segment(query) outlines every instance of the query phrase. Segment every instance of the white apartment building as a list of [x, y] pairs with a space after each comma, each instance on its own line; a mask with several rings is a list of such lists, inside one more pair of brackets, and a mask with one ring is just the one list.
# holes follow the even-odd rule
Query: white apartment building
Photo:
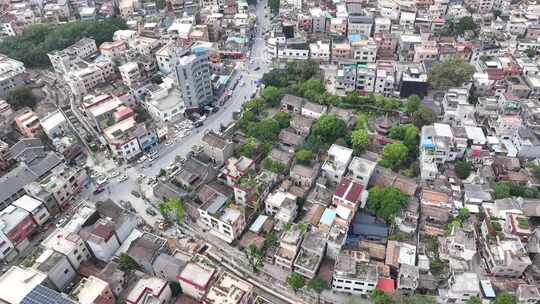
[[293, 266], [295, 258], [299, 250], [300, 244], [304, 235], [297, 225], [293, 225], [289, 230], [284, 232], [281, 238], [279, 247], [274, 257], [275, 261], [275, 265], [280, 267], [288, 271], [293, 271]]
[[212, 102], [213, 96], [213, 90], [210, 78], [211, 74], [208, 55], [206, 51], [197, 49], [190, 55], [180, 57], [177, 61], [174, 68], [178, 85], [184, 101], [187, 108], [195, 108], [203, 106]]
[[361, 92], [369, 93], [374, 92], [375, 88], [376, 76], [376, 69], [374, 64], [369, 64], [365, 65], [357, 65], [356, 84], [356, 91]]
[[372, 33], [373, 25], [374, 21], [372, 16], [364, 15], [349, 15], [347, 25], [347, 35], [362, 35], [367, 37], [371, 37]]
[[238, 208], [229, 207], [229, 199], [225, 196], [219, 193], [215, 193], [213, 197], [198, 208], [201, 223], [206, 227], [210, 229], [211, 233], [228, 243], [232, 242], [244, 231], [246, 224], [244, 211]]
[[394, 91], [396, 81], [395, 76], [395, 72], [388, 69], [381, 68], [377, 68], [376, 75], [374, 90], [374, 93], [383, 95], [387, 96], [393, 93]]
[[253, 285], [227, 272], [223, 272], [222, 274], [212, 286], [206, 295], [204, 303], [220, 303], [243, 304], [253, 303], [255, 296]]
[[142, 78], [143, 77], [142, 72], [137, 62], [127, 62], [119, 67], [119, 71], [122, 78], [122, 80], [128, 87], [132, 87], [138, 83]]
[[318, 231], [314, 232], [307, 232], [304, 236], [299, 250], [294, 262], [294, 271], [309, 279], [313, 279], [316, 275], [323, 258], [324, 258], [326, 250], [326, 236]]
[[372, 263], [370, 263], [369, 256], [366, 252], [361, 252], [357, 251], [352, 255], [340, 254], [337, 259], [335, 264], [332, 282], [332, 290], [338, 292], [342, 292], [357, 295], [369, 295], [375, 288], [379, 274], [377, 267]]
[[40, 226], [43, 226], [47, 222], [50, 217], [49, 213], [43, 202], [27, 195], [23, 195], [23, 196], [19, 198], [11, 204], [25, 210], [30, 213], [35, 222]]
[[104, 135], [114, 156], [122, 159], [129, 160], [141, 153], [141, 149], [138, 140], [137, 136], [135, 136], [134, 132], [137, 126], [134, 116], [131, 116], [103, 130]]
[[24, 84], [24, 78], [25, 68], [23, 63], [19, 61], [0, 55], [0, 97], [5, 96], [9, 90], [16, 88], [16, 87]]
[[149, 90], [145, 101], [148, 112], [150, 113], [155, 120], [163, 122], [174, 121], [182, 117], [185, 109], [184, 102], [180, 92], [176, 88], [167, 86], [162, 83], [160, 86], [153, 87]]
[[172, 297], [172, 293], [168, 282], [160, 278], [151, 276], [144, 276], [138, 280], [135, 284], [127, 294], [125, 299], [127, 303], [132, 304], [155, 303], [169, 303]]
[[67, 257], [69, 261], [72, 265], [75, 270], [79, 269], [81, 263], [89, 259], [90, 257], [90, 253], [87, 248], [81, 237], [77, 233], [71, 232], [63, 228], [57, 228], [57, 229], [46, 238], [45, 238], [41, 244], [42, 247], [53, 250], [62, 254]]
[[348, 166], [352, 158], [353, 150], [349, 148], [333, 144], [328, 151], [328, 156], [322, 167], [322, 170], [328, 179], [336, 183], [341, 179], [345, 173]]
[[477, 273], [466, 272], [464, 273], [456, 274], [452, 274], [448, 281], [448, 288], [444, 289], [439, 289], [439, 300], [443, 303], [465, 303], [471, 298], [477, 296], [481, 296], [480, 283]]
[[457, 117], [457, 113], [459, 105], [469, 105], [468, 101], [469, 93], [467, 89], [463, 88], [453, 88], [448, 90], [445, 94], [442, 102], [444, 114], [444, 118], [443, 121], [451, 124], [455, 124], [454, 123]]
[[323, 43], [322, 41], [318, 41], [315, 43], [311, 43], [309, 46], [309, 50], [310, 58], [314, 60], [318, 60], [325, 61], [329, 60], [330, 56], [330, 45], [327, 43]]
[[357, 63], [372, 63], [376, 61], [377, 51], [378, 47], [374, 40], [370, 39], [368, 40], [364, 40], [357, 42], [351, 44], [352, 49], [353, 59], [355, 59]]

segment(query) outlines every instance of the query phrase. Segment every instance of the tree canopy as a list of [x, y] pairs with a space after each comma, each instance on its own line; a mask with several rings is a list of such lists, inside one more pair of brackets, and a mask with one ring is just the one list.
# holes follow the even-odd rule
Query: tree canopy
[[459, 34], [463, 34], [465, 31], [474, 30], [475, 30], [477, 26], [472, 17], [470, 16], [466, 16], [461, 18], [455, 26], [455, 32]]
[[118, 261], [120, 267], [125, 270], [133, 270], [138, 269], [139, 265], [138, 264], [135, 260], [125, 253], [121, 253]]
[[311, 144], [330, 144], [335, 142], [339, 138], [345, 136], [346, 132], [346, 125], [344, 121], [338, 118], [334, 115], [322, 115], [313, 125], [308, 140]]
[[304, 287], [306, 283], [305, 279], [303, 276], [296, 272], [294, 272], [290, 274], [286, 279], [287, 284], [291, 287], [294, 291], [295, 292], [300, 289]]
[[295, 157], [298, 162], [305, 165], [309, 165], [311, 162], [313, 158], [313, 154], [311, 150], [307, 149], [300, 149], [295, 152]]
[[458, 87], [462, 85], [466, 81], [470, 80], [475, 71], [475, 67], [461, 59], [449, 59], [438, 64], [434, 65], [431, 69], [428, 74], [428, 79], [432, 86], [434, 88], [438, 90], [445, 90], [452, 87]]
[[420, 106], [418, 110], [419, 111], [414, 112], [413, 117], [413, 123], [419, 128], [420, 128], [425, 125], [429, 125], [433, 123], [437, 120], [437, 116], [435, 112], [432, 109], [425, 106]]
[[274, 86], [266, 86], [261, 92], [261, 96], [266, 102], [269, 106], [275, 107], [279, 105], [282, 95], [280, 89]]
[[395, 170], [399, 168], [403, 164], [407, 158], [408, 153], [408, 149], [403, 143], [399, 142], [394, 143], [385, 145], [383, 151], [383, 157], [379, 164], [384, 167], [391, 168]]
[[26, 27], [21, 35], [13, 37], [9, 37], [0, 42], [0, 53], [6, 54], [8, 57], [22, 61], [27, 68], [44, 67], [51, 65], [46, 53], [56, 50], [60, 50], [65, 48], [85, 37], [94, 37], [98, 46], [105, 41], [111, 41], [115, 31], [127, 28], [125, 21], [116, 18], [112, 18], [102, 21], [79, 21], [56, 25], [37, 24]]
[[33, 93], [31, 88], [27, 86], [19, 86], [7, 92], [6, 100], [11, 106], [15, 110], [17, 110], [26, 107], [34, 108], [38, 100], [38, 99]]
[[461, 179], [464, 179], [468, 178], [471, 172], [472, 168], [472, 164], [466, 161], [457, 161], [455, 165], [455, 172], [457, 177]]
[[164, 218], [169, 218], [173, 217], [177, 222], [178, 223], [182, 223], [184, 220], [185, 212], [184, 205], [183, 201], [177, 198], [173, 198], [166, 201], [162, 202], [158, 204], [158, 208], [160, 212]]
[[259, 267], [263, 264], [264, 255], [263, 251], [253, 244], [251, 244], [246, 250], [246, 252], [248, 263], [252, 268], [253, 272], [258, 272]]
[[353, 149], [356, 153], [359, 153], [363, 151], [369, 144], [369, 136], [366, 130], [364, 129], [357, 129], [351, 133], [351, 141]]
[[495, 299], [492, 303], [495, 304], [517, 304], [517, 300], [515, 296], [506, 292], [501, 292], [499, 293], [498, 293]]
[[383, 188], [375, 186], [369, 190], [369, 194], [367, 202], [367, 207], [370, 211], [374, 212], [376, 216], [383, 219], [388, 222], [392, 222], [395, 216], [399, 210], [407, 204], [409, 199], [407, 195], [403, 193], [397, 188], [392, 186]]
[[419, 108], [421, 104], [421, 100], [419, 96], [417, 95], [412, 95], [408, 97], [405, 103], [405, 112], [409, 113], [413, 113], [417, 111]]

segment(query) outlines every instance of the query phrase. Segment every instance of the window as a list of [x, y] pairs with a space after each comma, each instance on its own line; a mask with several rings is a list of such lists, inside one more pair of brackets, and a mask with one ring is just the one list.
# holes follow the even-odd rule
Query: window
[[66, 274], [70, 271], [67, 269], [66, 269], [64, 270], [64, 274]]

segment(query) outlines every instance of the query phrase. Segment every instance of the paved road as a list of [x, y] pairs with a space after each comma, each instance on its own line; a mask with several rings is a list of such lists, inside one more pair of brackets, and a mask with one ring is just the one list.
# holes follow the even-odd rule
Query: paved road
[[[112, 180], [107, 187], [108, 190], [97, 196], [91, 196], [94, 200], [109, 197], [115, 201], [124, 200], [129, 200], [138, 213], [152, 226], [159, 217], [154, 217], [146, 214], [145, 209], [150, 205], [142, 199], [134, 197], [131, 193], [134, 190], [140, 192], [140, 188], [137, 183], [136, 178], [141, 173], [147, 176], [154, 176], [158, 174], [160, 169], [164, 168], [170, 163], [174, 161], [177, 155], [185, 156], [191, 149], [193, 145], [199, 144], [204, 133], [211, 130], [219, 130], [222, 125], [227, 125], [233, 121], [233, 113], [241, 110], [242, 104], [251, 97], [257, 88], [254, 80], [260, 80], [263, 74], [269, 70], [265, 55], [265, 45], [261, 29], [267, 27], [269, 19], [265, 17], [264, 5], [262, 3], [257, 6], [257, 31], [250, 55], [250, 59], [247, 59], [240, 69], [229, 83], [229, 88], [240, 77], [242, 78], [240, 82], [245, 82], [244, 86], [238, 85], [233, 92], [231, 99], [216, 113], [209, 116], [202, 127], [193, 130], [192, 134], [182, 139], [167, 147], [161, 144], [158, 149], [160, 157], [152, 163], [152, 167], [141, 168], [138, 164], [130, 168], [126, 167], [116, 168], [110, 161], [104, 160], [98, 164], [102, 167], [106, 167], [105, 171], [113, 170], [115, 169], [128, 176], [128, 180], [119, 184]], [[259, 70], [255, 71], [258, 66]], [[249, 63], [251, 59], [253, 63]], [[142, 188], [146, 188], [144, 184]]]

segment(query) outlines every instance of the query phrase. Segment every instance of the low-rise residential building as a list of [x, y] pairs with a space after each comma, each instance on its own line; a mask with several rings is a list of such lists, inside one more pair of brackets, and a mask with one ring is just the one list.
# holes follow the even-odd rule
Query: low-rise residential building
[[453, 274], [450, 277], [448, 281], [448, 287], [444, 289], [439, 289], [439, 299], [446, 303], [450, 302], [457, 303], [464, 303], [468, 301], [471, 297], [481, 296], [480, 283], [477, 273], [465, 272], [465, 273]]
[[6, 271], [0, 278], [0, 289], [4, 291], [10, 291], [0, 293], [0, 300], [6, 303], [23, 303], [23, 299], [34, 290], [33, 289], [40, 285], [45, 283], [46, 279], [46, 275], [35, 269], [31, 268], [24, 268], [17, 266], [13, 266]]
[[353, 150], [349, 148], [340, 146], [336, 144], [333, 144], [328, 151], [328, 156], [322, 167], [323, 172], [328, 179], [336, 183], [343, 177], [350, 162], [352, 158]]
[[244, 210], [239, 207], [232, 204], [227, 196], [217, 192], [202, 205], [198, 209], [201, 222], [210, 229], [211, 233], [225, 241], [230, 243], [239, 237], [239, 236], [244, 230], [246, 226], [245, 215]]
[[37, 225], [42, 226], [48, 221], [50, 215], [48, 211], [43, 202], [37, 199], [27, 195], [24, 195], [15, 201], [14, 201], [12, 205], [22, 209], [30, 213], [34, 221]]
[[341, 253], [338, 257], [335, 264], [332, 282], [332, 290], [338, 292], [342, 292], [359, 295], [368, 295], [375, 289], [379, 276], [378, 268], [375, 263], [370, 262], [370, 259], [368, 253], [363, 251], [354, 251], [350, 254]]
[[298, 253], [294, 262], [294, 271], [304, 276], [309, 279], [311, 279], [315, 277], [318, 271], [318, 269], [325, 255], [326, 247], [326, 237], [318, 231], [313, 232], [309, 232], [305, 233], [304, 237], [300, 246]]
[[226, 163], [224, 162], [233, 155], [234, 149], [232, 141], [224, 137], [213, 132], [208, 132], [203, 136], [201, 140], [203, 147], [203, 152], [215, 163], [220, 165]]
[[252, 303], [255, 297], [253, 285], [247, 282], [242, 280], [235, 276], [224, 271], [212, 286], [206, 295], [202, 303], [208, 303], [239, 304]]
[[293, 265], [301, 243], [303, 237], [303, 233], [297, 225], [293, 225], [290, 229], [284, 232], [281, 238], [279, 247], [275, 255], [275, 265], [276, 265], [288, 271], [293, 271]]
[[71, 294], [80, 304], [112, 304], [116, 302], [115, 297], [108, 283], [100, 278], [94, 276], [90, 276], [82, 279], [80, 283], [76, 286], [74, 290]]
[[73, 268], [67, 257], [60, 253], [50, 249], [46, 249], [35, 261], [32, 267], [47, 275], [47, 278], [55, 289], [61, 291], [65, 290], [68, 285], [77, 277], [77, 270]]
[[15, 60], [3, 55], [0, 55], [0, 97], [4, 97], [11, 90], [15, 88], [24, 84], [24, 80], [25, 68], [23, 62]]
[[62, 254], [67, 257], [74, 269], [78, 270], [81, 264], [82, 263], [90, 258], [90, 253], [87, 248], [82, 239], [78, 234], [71, 232], [63, 228], [57, 228], [57, 229], [46, 238], [45, 238], [41, 244], [43, 248], [52, 250]]
[[30, 242], [29, 237], [33, 235], [36, 232], [37, 226], [29, 212], [21, 208], [11, 205], [0, 212], [0, 233], [7, 237], [14, 247], [8, 246], [7, 253], [9, 255], [9, 251], [16, 249], [20, 252], [30, 246]]
[[182, 271], [177, 277], [181, 287], [183, 293], [199, 301], [201, 301], [211, 286], [211, 285], [217, 276], [217, 272], [216, 269], [200, 264], [193, 262], [188, 262]]
[[132, 287], [128, 291], [125, 299], [126, 303], [132, 304], [157, 303], [169, 303], [172, 297], [172, 293], [168, 282], [160, 278], [155, 277], [151, 276], [143, 276], [134, 283]]

